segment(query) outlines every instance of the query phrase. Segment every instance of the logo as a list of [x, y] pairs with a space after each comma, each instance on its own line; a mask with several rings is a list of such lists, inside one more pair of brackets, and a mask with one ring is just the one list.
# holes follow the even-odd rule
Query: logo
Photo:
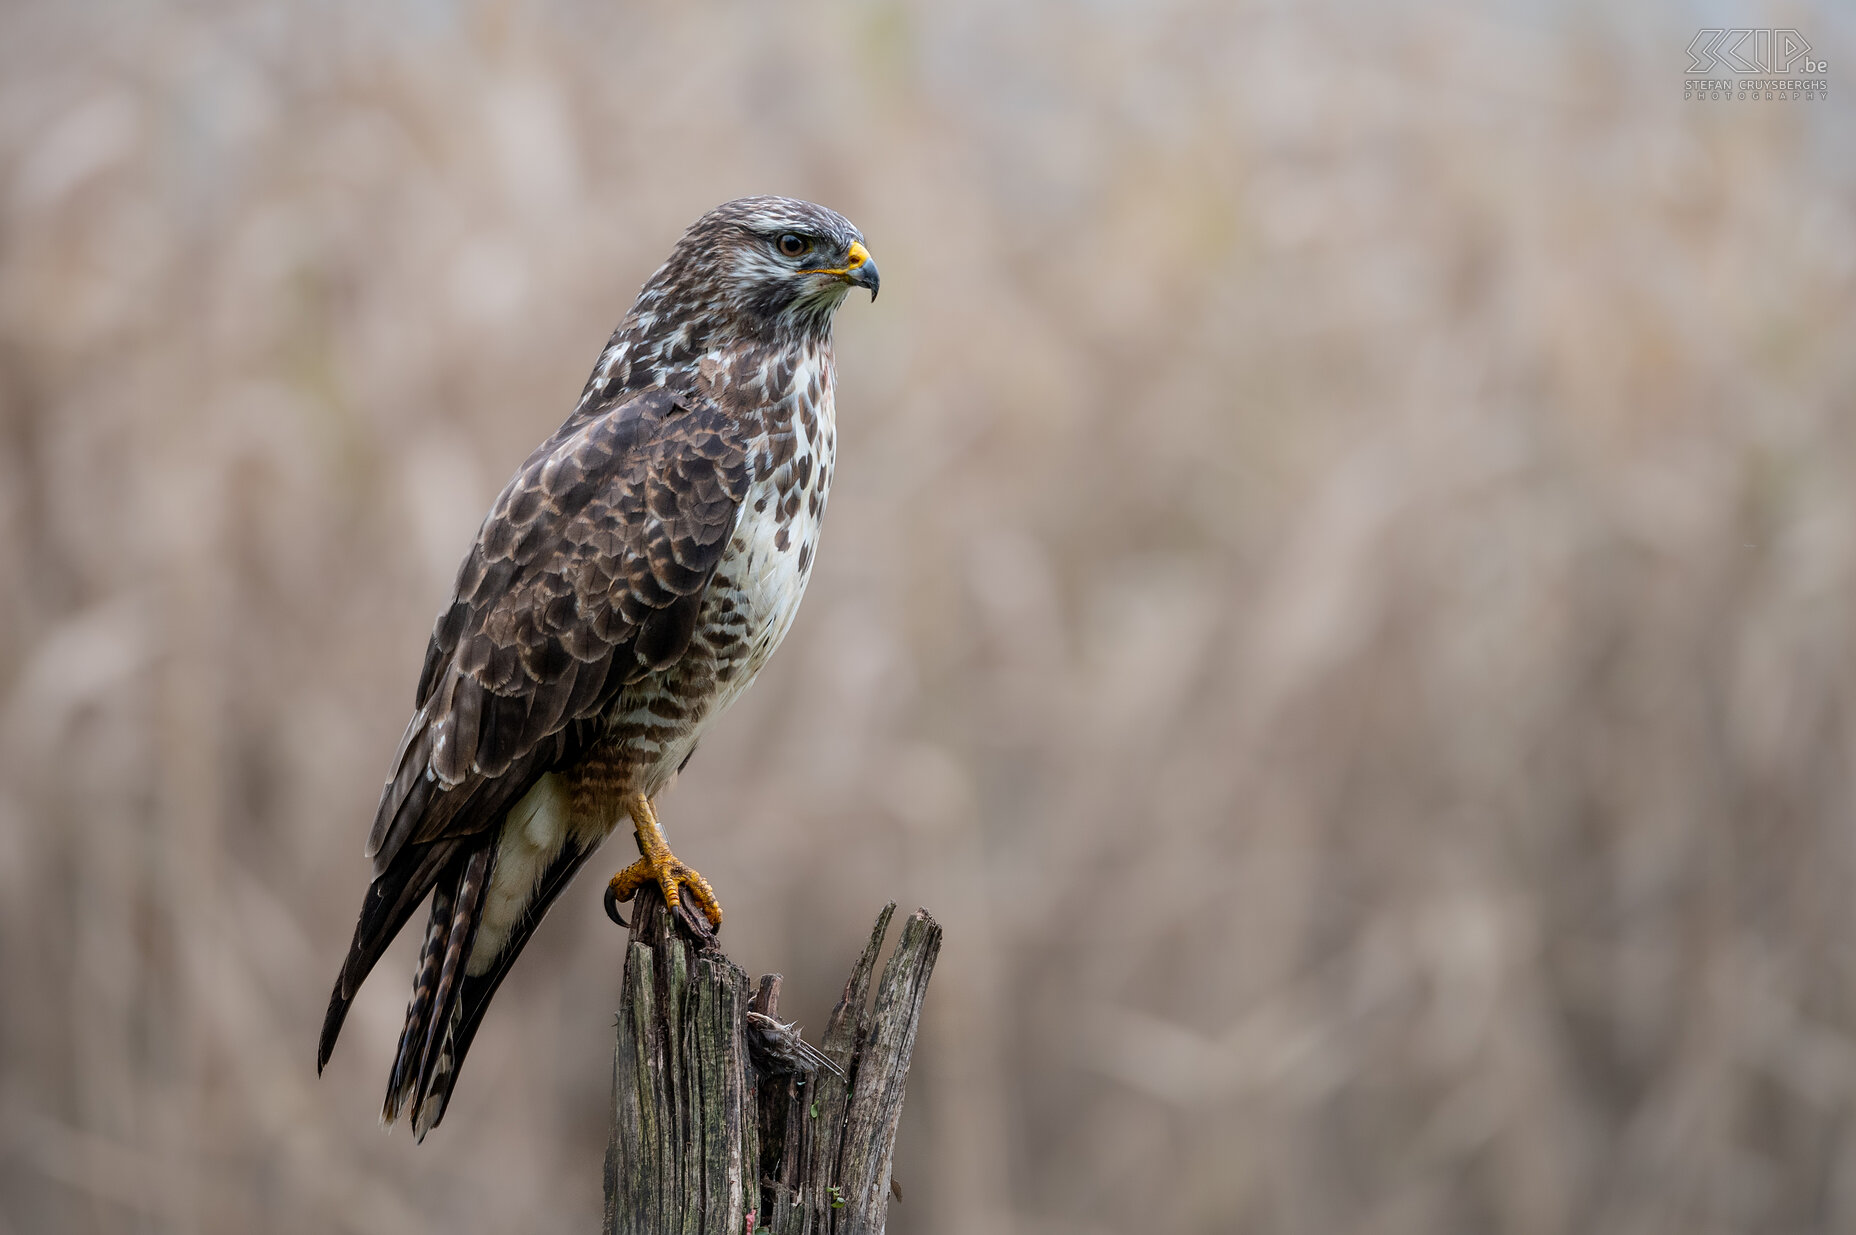
[[1703, 28], [1687, 46], [1688, 64], [1683, 98], [1691, 100], [1818, 101], [1828, 99], [1827, 60], [1813, 58], [1811, 44], [1794, 28]]
[[1809, 59], [1810, 45], [1797, 30], [1788, 28], [1750, 28], [1710, 29], [1700, 30], [1687, 49], [1690, 61], [1688, 75], [1706, 75], [1723, 65], [1728, 73], [1784, 75], [1796, 67], [1803, 76], [1815, 76], [1827, 72], [1827, 62]]

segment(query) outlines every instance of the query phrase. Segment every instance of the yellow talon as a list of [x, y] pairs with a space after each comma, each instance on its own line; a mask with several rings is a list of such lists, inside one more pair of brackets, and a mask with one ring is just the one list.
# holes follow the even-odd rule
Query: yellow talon
[[665, 841], [650, 801], [640, 794], [628, 799], [627, 808], [634, 821], [636, 838], [641, 855], [640, 859], [615, 874], [610, 881], [605, 896], [607, 914], [620, 925], [625, 925], [617, 910], [617, 905], [630, 901], [640, 887], [654, 881], [661, 890], [667, 907], [673, 910], [680, 904], [679, 885], [684, 885], [713, 928], [720, 926], [723, 913], [710, 884], [699, 872], [675, 857]]

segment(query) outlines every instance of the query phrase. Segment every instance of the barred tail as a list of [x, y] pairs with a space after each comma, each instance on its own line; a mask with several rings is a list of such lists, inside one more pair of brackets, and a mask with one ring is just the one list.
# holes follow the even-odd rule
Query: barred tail
[[391, 1123], [407, 1110], [419, 1139], [441, 1119], [458, 1061], [456, 1034], [461, 1018], [464, 971], [477, 933], [497, 846], [493, 835], [482, 846], [458, 859], [440, 878], [433, 892], [431, 913], [396, 1058], [382, 1110], [382, 1122]]
[[381, 1116], [383, 1123], [391, 1124], [397, 1119], [412, 1093], [436, 991], [445, 943], [449, 935], [454, 899], [451, 889], [442, 883], [433, 891], [429, 921], [415, 976], [413, 989], [389, 1082]]

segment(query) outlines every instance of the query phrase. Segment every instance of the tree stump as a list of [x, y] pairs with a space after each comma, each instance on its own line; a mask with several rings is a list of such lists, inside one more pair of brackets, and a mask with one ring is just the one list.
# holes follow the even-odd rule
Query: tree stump
[[[800, 1048], [776, 1029], [780, 975], [765, 975], [756, 986], [684, 912], [673, 921], [656, 889], [647, 886], [635, 900], [617, 1021], [612, 1128], [605, 1169], [606, 1235], [744, 1235], [760, 1229], [779, 1235], [882, 1235], [894, 1186], [890, 1162], [920, 1015], [942, 930], [924, 910], [910, 915], [870, 1001], [872, 975], [895, 905], [883, 908], [816, 1051], [831, 1065], [808, 1074], [790, 1072]], [[755, 1020], [749, 1029], [749, 1011], [775, 1020]]]

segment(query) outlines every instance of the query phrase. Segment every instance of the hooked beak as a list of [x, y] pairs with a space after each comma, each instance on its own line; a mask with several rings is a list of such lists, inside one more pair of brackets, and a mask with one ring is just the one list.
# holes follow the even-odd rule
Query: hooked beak
[[878, 268], [861, 242], [853, 242], [849, 251], [849, 258], [846, 269], [848, 281], [854, 285], [868, 288], [872, 302], [876, 299], [880, 284], [880, 277]]
[[879, 271], [865, 246], [859, 241], [854, 241], [848, 251], [846, 265], [840, 268], [820, 268], [800, 272], [808, 274], [817, 273], [835, 275], [849, 284], [866, 288], [870, 291], [872, 302], [876, 299], [880, 283]]

